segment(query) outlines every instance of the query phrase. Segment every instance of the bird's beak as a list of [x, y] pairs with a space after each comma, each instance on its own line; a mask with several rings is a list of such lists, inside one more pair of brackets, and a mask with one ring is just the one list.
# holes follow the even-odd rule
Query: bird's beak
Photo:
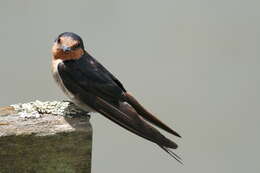
[[66, 52], [71, 51], [71, 48], [67, 46], [63, 46], [60, 48], [64, 51], [62, 52]]

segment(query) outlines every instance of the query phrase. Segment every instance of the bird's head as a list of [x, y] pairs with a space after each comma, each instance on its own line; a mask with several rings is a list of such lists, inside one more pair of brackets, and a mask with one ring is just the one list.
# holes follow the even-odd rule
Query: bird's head
[[81, 38], [77, 34], [70, 32], [65, 32], [61, 34], [55, 39], [52, 49], [53, 58], [55, 59], [68, 60], [73, 60], [78, 59], [85, 53], [84, 48], [83, 42]]

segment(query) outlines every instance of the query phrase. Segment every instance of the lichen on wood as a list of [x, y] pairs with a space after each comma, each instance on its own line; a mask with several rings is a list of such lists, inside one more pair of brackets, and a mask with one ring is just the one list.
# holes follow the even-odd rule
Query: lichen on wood
[[55, 101], [51, 102], [46, 102], [36, 101], [31, 103], [17, 104], [0, 108], [0, 173], [15, 172], [35, 172], [40, 173], [65, 172], [69, 173], [78, 172], [90, 173], [91, 167], [92, 129], [89, 120], [89, 115], [72, 103], [67, 101], [59, 102]]

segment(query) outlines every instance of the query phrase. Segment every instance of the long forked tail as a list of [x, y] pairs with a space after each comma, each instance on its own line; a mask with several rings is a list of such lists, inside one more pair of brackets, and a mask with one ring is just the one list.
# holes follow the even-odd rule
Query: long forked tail
[[125, 98], [124, 98], [130, 105], [134, 107], [134, 108], [138, 113], [138, 114], [151, 123], [172, 134], [176, 136], [181, 137], [178, 133], [169, 127], [153, 115], [142, 106], [130, 93], [126, 92], [124, 94]]
[[161, 148], [171, 156], [177, 161], [182, 164], [183, 164], [183, 162], [182, 158], [168, 148], [166, 147], [160, 146], [159, 144], [160, 148]]
[[158, 145], [166, 152], [171, 156], [177, 160], [178, 162], [182, 163], [182, 161], [180, 157], [174, 153], [169, 149], [175, 149], [177, 148], [177, 144], [164, 136], [156, 129], [149, 124], [145, 122], [131, 106], [127, 104], [122, 103], [118, 106], [120, 107], [115, 107], [104, 100], [100, 98], [97, 97], [95, 104], [95, 110], [99, 112], [107, 118], [111, 120], [122, 127], [136, 134], [137, 135], [157, 144]]

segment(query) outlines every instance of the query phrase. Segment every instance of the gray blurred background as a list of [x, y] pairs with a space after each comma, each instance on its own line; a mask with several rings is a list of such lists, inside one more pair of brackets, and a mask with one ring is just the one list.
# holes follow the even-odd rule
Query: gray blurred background
[[260, 1], [224, 0], [212, 1], [206, 0], [190, 1], [165, 0], [159, 1], [139, 0], [116, 0], [104, 1], [98, 0], [64, 1], [55, 1], [11, 0], [0, 2], [0, 19], [1, 23], [0, 32], [1, 37], [0, 42], [1, 55], [0, 72], [1, 82], [0, 89], [0, 106], [21, 102], [28, 102], [38, 99], [42, 101], [53, 100], [61, 100], [66, 98], [53, 81], [50, 71], [51, 48], [53, 41], [58, 34], [65, 31], [72, 31], [78, 33], [85, 42], [87, 51], [95, 57], [123, 82], [127, 89], [133, 93], [145, 106], [182, 135], [183, 139], [170, 138], [176, 141], [180, 146], [176, 153], [180, 154], [186, 164], [182, 166], [155, 145], [129, 133], [98, 114], [92, 117], [91, 121], [94, 129], [93, 160], [92, 173], [108, 172], [141, 173], [176, 172], [180, 173], [199, 172], [208, 173], [231, 172], [242, 173], [247, 172], [254, 173], [259, 172], [260, 120], [259, 116], [260, 98], [259, 88], [260, 82], [259, 74], [260, 52]]

